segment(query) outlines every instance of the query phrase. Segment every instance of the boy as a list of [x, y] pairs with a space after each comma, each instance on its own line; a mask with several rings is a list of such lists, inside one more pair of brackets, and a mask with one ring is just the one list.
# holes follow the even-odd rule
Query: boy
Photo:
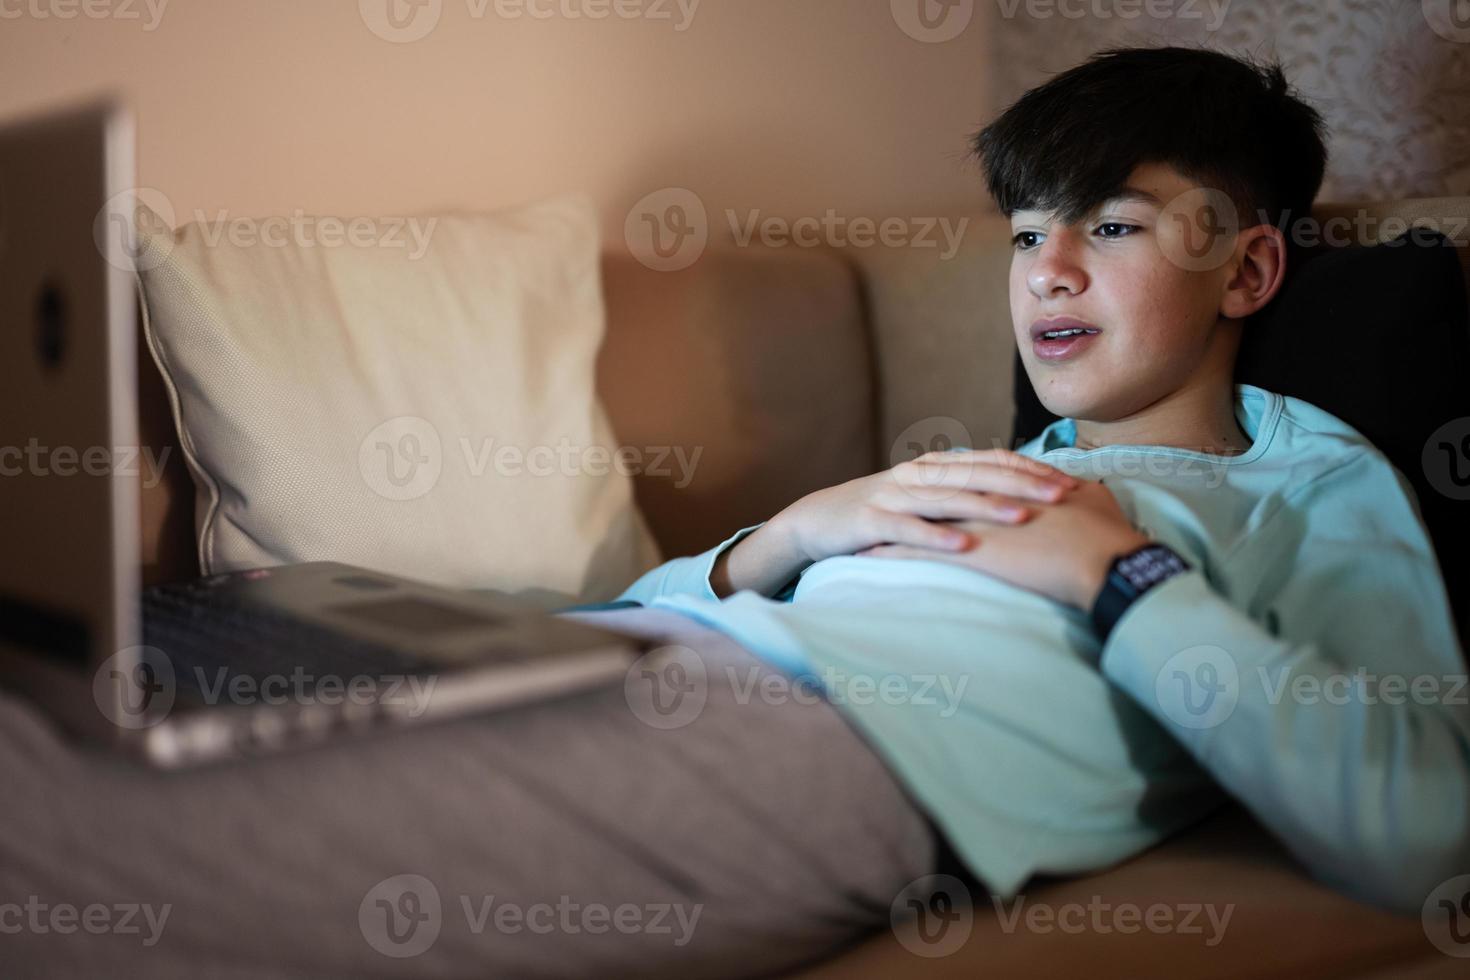
[[[818, 677], [934, 818], [969, 869], [993, 890], [1009, 896], [1033, 873], [1087, 871], [1119, 861], [1206, 814], [1229, 792], [1251, 810], [1316, 876], [1367, 901], [1417, 911], [1436, 885], [1470, 869], [1470, 723], [1456, 691], [1465, 674], [1442, 579], [1407, 483], [1361, 434], [1309, 404], [1231, 381], [1244, 320], [1275, 297], [1288, 270], [1284, 218], [1309, 212], [1326, 163], [1319, 115], [1290, 94], [1281, 71], [1198, 49], [1109, 50], [1028, 93], [976, 138], [991, 192], [1015, 231], [1009, 302], [1024, 364], [1042, 403], [1062, 418], [1017, 451], [940, 453], [812, 495], [704, 555], [655, 568], [621, 597], [697, 616], [793, 674]], [[844, 696], [852, 681], [919, 670], [965, 689], [957, 712]], [[1434, 681], [1441, 698], [1402, 696], [1416, 678]]]
[[[812, 495], [700, 556], [669, 561], [632, 584], [622, 599], [655, 608], [578, 614], [676, 645], [679, 670], [633, 672], [625, 689], [185, 776], [124, 770], [68, 747], [24, 704], [0, 694], [0, 783], [8, 788], [0, 846], [0, 946], [15, 975], [280, 976], [564, 975], [735, 976], [778, 974], [840, 948], [884, 920], [891, 903], [938, 864], [931, 819], [972, 874], [1005, 898], [1036, 873], [1087, 872], [1124, 859], [1237, 796], [1319, 876], [1368, 900], [1415, 911], [1440, 881], [1467, 869], [1470, 733], [1463, 710], [1443, 703], [1352, 695], [1344, 703], [1293, 697], [1297, 677], [1325, 684], [1356, 668], [1411, 677], [1462, 674], [1444, 586], [1403, 480], [1359, 434], [1309, 404], [1229, 382], [1242, 319], [1271, 301], [1286, 271], [1284, 239], [1273, 220], [1240, 219], [1215, 264], [1200, 263], [1190, 221], [1165, 220], [1205, 189], [1224, 192], [1242, 215], [1304, 213], [1317, 189], [1324, 161], [1317, 116], [1287, 93], [1281, 74], [1206, 52], [1165, 49], [1105, 54], [1029, 93], [979, 137], [992, 189], [1016, 231], [1010, 302], [1026, 367], [1045, 405], [1065, 417], [1019, 450], [940, 454]], [[52, 928], [56, 913], [142, 903], [156, 927], [146, 936]], [[750, 696], [782, 678], [751, 655], [821, 684], [830, 700]], [[698, 711], [669, 720], [690, 691]]]

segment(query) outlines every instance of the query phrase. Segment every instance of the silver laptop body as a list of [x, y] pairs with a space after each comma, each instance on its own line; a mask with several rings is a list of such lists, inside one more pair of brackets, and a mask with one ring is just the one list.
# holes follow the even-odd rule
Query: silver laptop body
[[104, 453], [115, 462], [138, 445], [136, 286], [127, 252], [135, 240], [109, 204], [134, 189], [134, 138], [130, 114], [116, 103], [102, 102], [0, 126], [0, 685], [26, 693], [69, 729], [165, 768], [276, 751], [334, 737], [518, 705], [620, 681], [649, 643], [552, 615], [502, 594], [455, 591], [329, 561], [243, 571], [143, 590], [137, 470], [110, 465], [94, 476]]

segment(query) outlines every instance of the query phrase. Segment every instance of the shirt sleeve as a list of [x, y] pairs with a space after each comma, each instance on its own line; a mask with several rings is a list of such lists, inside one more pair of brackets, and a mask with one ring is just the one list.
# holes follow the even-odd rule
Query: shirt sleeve
[[1470, 740], [1465, 669], [1443, 580], [1408, 482], [1375, 450], [1326, 473], [1288, 501], [1225, 560], [1235, 582], [1253, 574], [1258, 583], [1249, 607], [1272, 628], [1268, 629], [1218, 595], [1201, 569], [1191, 569], [1154, 587], [1125, 611], [1101, 652], [1101, 671], [1157, 719], [1319, 879], [1371, 903], [1416, 912], [1439, 883], [1470, 868]]
[[[765, 524], [762, 522], [741, 530], [709, 550], [696, 556], [676, 558], [648, 571], [625, 590], [615, 601], [635, 601], [647, 606], [654, 599], [662, 596], [689, 595], [720, 601], [710, 582], [710, 575], [718, 557]], [[777, 601], [790, 601], [800, 576], [796, 576], [771, 598]]]

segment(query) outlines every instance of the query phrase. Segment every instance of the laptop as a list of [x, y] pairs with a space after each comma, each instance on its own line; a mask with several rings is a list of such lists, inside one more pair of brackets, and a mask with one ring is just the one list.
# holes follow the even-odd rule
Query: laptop
[[124, 107], [107, 100], [0, 126], [0, 471], [0, 684], [36, 700], [66, 729], [157, 766], [170, 768], [296, 748], [327, 739], [520, 705], [619, 682], [650, 643], [548, 613], [502, 593], [458, 591], [330, 561], [245, 570], [142, 589], [139, 476], [114, 462], [138, 444], [136, 287], [128, 255], [135, 239], [115, 206], [135, 188], [132, 118]]

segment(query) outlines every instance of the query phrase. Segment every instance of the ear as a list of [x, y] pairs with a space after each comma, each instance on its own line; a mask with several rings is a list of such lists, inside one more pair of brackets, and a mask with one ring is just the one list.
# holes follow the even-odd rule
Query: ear
[[1261, 224], [1240, 230], [1237, 239], [1231, 277], [1226, 283], [1221, 299], [1220, 314], [1226, 318], [1243, 319], [1264, 307], [1278, 292], [1284, 280], [1286, 268], [1286, 241], [1280, 229], [1270, 224]]

